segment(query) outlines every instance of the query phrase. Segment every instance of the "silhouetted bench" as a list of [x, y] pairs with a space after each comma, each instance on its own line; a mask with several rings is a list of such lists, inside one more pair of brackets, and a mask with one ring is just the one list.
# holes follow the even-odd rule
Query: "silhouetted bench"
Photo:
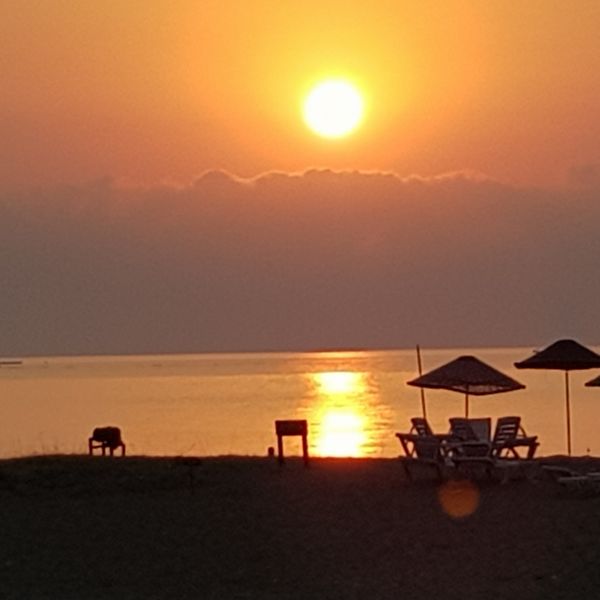
[[284, 462], [283, 441], [283, 436], [298, 436], [302, 437], [302, 453], [305, 466], [308, 466], [309, 457], [308, 452], [307, 433], [308, 429], [306, 420], [275, 420], [275, 426], [277, 438], [278, 454], [278, 461], [281, 466]]
[[92, 455], [95, 449], [101, 449], [103, 457], [106, 453], [107, 448], [111, 456], [113, 456], [115, 450], [120, 447], [121, 449], [121, 455], [124, 456], [126, 452], [126, 448], [124, 443], [121, 438], [121, 430], [117, 427], [99, 427], [94, 429], [92, 435], [88, 441], [88, 446], [89, 454]]

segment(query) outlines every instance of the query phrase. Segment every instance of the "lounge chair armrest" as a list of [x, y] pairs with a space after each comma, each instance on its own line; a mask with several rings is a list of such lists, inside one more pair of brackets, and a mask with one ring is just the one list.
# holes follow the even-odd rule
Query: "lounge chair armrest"
[[403, 450], [405, 456], [410, 457], [414, 455], [414, 441], [418, 436], [412, 433], [405, 433], [397, 432], [395, 435], [399, 440]]
[[492, 449], [492, 445], [490, 442], [474, 440], [470, 440], [468, 441], [461, 441], [452, 443], [450, 446], [453, 456], [458, 457], [470, 457], [472, 458], [477, 457], [482, 458], [490, 455]]
[[493, 453], [499, 457], [502, 450], [509, 450], [517, 459], [518, 455], [515, 448], [528, 448], [527, 459], [532, 459], [539, 444], [537, 440], [538, 436], [529, 436], [525, 437], [520, 437], [510, 440], [506, 440], [499, 443], [493, 444]]
[[427, 436], [408, 433], [396, 433], [396, 436], [399, 440], [406, 456], [410, 458], [417, 458], [420, 460], [426, 459], [428, 460], [437, 461], [442, 459], [443, 448], [442, 440], [437, 435], [427, 435]]
[[522, 425], [519, 425], [518, 434], [517, 432], [517, 437], [521, 438], [538, 437], [536, 436], [528, 436], [527, 432], [526, 431]]
[[537, 436], [528, 436], [524, 437], [518, 437], [511, 440], [506, 440], [493, 445], [506, 447], [519, 446], [525, 446], [537, 443]]

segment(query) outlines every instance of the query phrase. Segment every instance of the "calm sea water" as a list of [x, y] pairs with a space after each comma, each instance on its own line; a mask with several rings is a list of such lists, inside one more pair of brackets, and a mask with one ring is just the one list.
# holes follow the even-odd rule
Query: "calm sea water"
[[[405, 384], [418, 373], [415, 350], [361, 352], [291, 353], [24, 358], [21, 366], [0, 366], [0, 457], [53, 453], [81, 453], [87, 450], [87, 438], [95, 426], [114, 425], [121, 427], [130, 454], [159, 455], [263, 455], [275, 442], [273, 420], [283, 418], [306, 418], [309, 423], [309, 446], [313, 455], [395, 457], [401, 452], [394, 432], [408, 430], [410, 417], [421, 414], [420, 390]], [[423, 367], [426, 372], [460, 355], [473, 354], [528, 386], [522, 391], [470, 398], [470, 417], [520, 414], [528, 434], [538, 434], [541, 442], [539, 453], [545, 455], [566, 453], [564, 374], [558, 371], [517, 371], [512, 364], [530, 355], [532, 348], [422, 350]], [[600, 454], [600, 388], [584, 388], [584, 382], [599, 374], [595, 371], [571, 372], [571, 394], [573, 454]], [[449, 417], [464, 414], [464, 397], [454, 392], [426, 391], [428, 417], [435, 431], [447, 431]], [[285, 446], [292, 455], [300, 451], [295, 439], [288, 438]]]

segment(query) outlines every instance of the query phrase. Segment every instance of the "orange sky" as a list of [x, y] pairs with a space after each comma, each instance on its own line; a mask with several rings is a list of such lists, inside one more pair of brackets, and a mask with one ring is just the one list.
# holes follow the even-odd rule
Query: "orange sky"
[[[567, 0], [407, 2], [375, 0], [365, 3], [325, 0], [282, 1], [102, 0], [24, 0], [4, 3], [0, 13], [0, 69], [3, 77], [0, 98], [0, 183], [7, 185], [88, 180], [108, 175], [143, 182], [170, 180], [187, 181], [207, 169], [221, 168], [246, 177], [272, 170], [301, 171], [311, 167], [391, 171], [427, 175], [470, 168], [518, 184], [553, 185], [563, 182], [570, 167], [600, 162], [600, 52], [598, 46], [599, 3], [594, 0]], [[369, 111], [361, 131], [343, 140], [322, 140], [308, 131], [300, 118], [300, 100], [314, 82], [331, 75], [350, 78], [364, 91]]]

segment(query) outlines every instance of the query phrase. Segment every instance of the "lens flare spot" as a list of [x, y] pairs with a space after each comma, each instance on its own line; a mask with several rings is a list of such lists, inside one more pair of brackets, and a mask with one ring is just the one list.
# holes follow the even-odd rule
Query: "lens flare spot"
[[480, 493], [477, 487], [471, 482], [467, 480], [458, 480], [445, 482], [438, 490], [438, 500], [443, 511], [451, 517], [457, 519], [464, 518], [471, 515], [477, 510], [480, 500]]

